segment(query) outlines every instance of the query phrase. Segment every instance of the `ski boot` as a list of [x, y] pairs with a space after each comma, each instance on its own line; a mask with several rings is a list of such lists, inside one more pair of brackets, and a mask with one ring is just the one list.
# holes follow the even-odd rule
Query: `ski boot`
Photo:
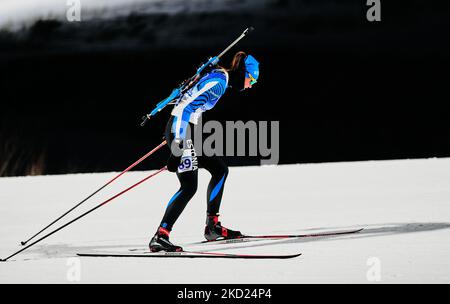
[[218, 220], [219, 215], [208, 215], [207, 218], [204, 236], [205, 236], [206, 240], [210, 241], [214, 241], [228, 239], [235, 239], [239, 238], [243, 236], [241, 232], [239, 231], [234, 231], [230, 229], [224, 228]]
[[150, 251], [154, 253], [162, 251], [167, 252], [182, 252], [183, 248], [179, 246], [172, 244], [169, 240], [170, 231], [164, 228], [160, 227], [155, 235], [152, 239], [149, 244]]

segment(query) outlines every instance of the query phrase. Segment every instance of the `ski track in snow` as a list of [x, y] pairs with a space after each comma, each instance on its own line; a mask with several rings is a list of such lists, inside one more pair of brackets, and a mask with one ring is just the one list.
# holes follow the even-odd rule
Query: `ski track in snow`
[[[222, 218], [224, 225], [239, 229], [248, 234], [301, 234], [364, 227], [364, 231], [358, 234], [332, 237], [259, 241], [239, 244], [195, 245], [190, 243], [202, 240], [205, 211], [205, 195], [209, 176], [202, 170], [200, 174], [199, 190], [175, 226], [172, 236], [174, 242], [187, 245], [186, 250], [233, 253], [280, 254], [304, 253], [301, 257], [290, 260], [221, 260], [81, 258], [81, 283], [344, 283], [370, 283], [367, 278], [369, 258], [376, 258], [380, 263], [381, 283], [450, 283], [450, 159], [382, 161], [237, 168], [231, 168], [222, 206]], [[0, 283], [69, 283], [68, 276], [71, 260], [77, 252], [119, 252], [128, 253], [130, 249], [145, 249], [161, 218], [168, 200], [177, 191], [178, 183], [174, 174], [163, 173], [25, 252], [0, 265]], [[18, 244], [80, 201], [117, 173], [32, 177], [0, 178], [0, 257], [5, 257], [21, 248]], [[133, 172], [126, 175], [80, 208], [75, 214], [80, 214], [148, 175], [150, 172]], [[211, 276], [211, 266], [219, 275]]]

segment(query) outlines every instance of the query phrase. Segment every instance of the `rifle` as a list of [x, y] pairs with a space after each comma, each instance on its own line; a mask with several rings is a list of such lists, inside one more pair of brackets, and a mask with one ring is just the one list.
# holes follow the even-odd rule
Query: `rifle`
[[197, 70], [196, 74], [181, 83], [178, 87], [173, 90], [169, 97], [168, 97], [157, 104], [154, 110], [142, 117], [142, 121], [141, 126], [143, 127], [151, 118], [164, 109], [167, 105], [172, 104], [177, 104], [180, 100], [183, 95], [191, 88], [200, 77], [201, 73], [208, 67], [212, 67], [218, 64], [220, 60], [220, 58], [224, 55], [240, 41], [253, 31], [254, 29], [253, 27], [249, 27], [232, 43], [219, 55], [214, 57], [210, 57], [207, 62], [201, 65]]

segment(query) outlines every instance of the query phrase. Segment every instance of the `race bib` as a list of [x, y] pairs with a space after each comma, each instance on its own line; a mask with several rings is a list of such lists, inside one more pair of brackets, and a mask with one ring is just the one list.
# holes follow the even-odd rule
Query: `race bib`
[[178, 173], [181, 173], [189, 171], [193, 171], [193, 166], [192, 157], [188, 156], [187, 157], [183, 157], [181, 158], [181, 162], [178, 168]]
[[187, 172], [194, 171], [198, 169], [198, 162], [196, 152], [191, 141], [188, 141], [188, 146], [192, 148], [188, 149], [187, 149], [183, 151], [183, 153], [180, 164], [178, 168], [178, 173], [182, 173]]

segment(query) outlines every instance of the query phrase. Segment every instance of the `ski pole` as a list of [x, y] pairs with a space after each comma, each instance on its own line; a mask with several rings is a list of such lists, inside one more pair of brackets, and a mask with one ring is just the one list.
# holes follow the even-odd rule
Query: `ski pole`
[[23, 248], [15, 253], [4, 259], [0, 259], [0, 262], [5, 262], [11, 258], [21, 253], [31, 247], [44, 240], [63, 229], [91, 213], [105, 205], [109, 203], [120, 196], [133, 189], [146, 181], [162, 172], [167, 170], [167, 167], [165, 167], [148, 176], [142, 180], [130, 187], [126, 189], [107, 200], [76, 218], [57, 229], [46, 235], [29, 245]]
[[68, 211], [59, 217], [47, 226], [34, 235], [26, 241], [22, 241], [20, 245], [24, 246], [33, 239], [52, 226], [70, 213], [76, 209], [88, 200], [111, 184], [123, 175], [135, 167], [143, 161], [161, 148], [168, 143], [164, 140], [160, 145], [155, 148], [142, 157], [126, 169], [104, 185], [83, 200]]

